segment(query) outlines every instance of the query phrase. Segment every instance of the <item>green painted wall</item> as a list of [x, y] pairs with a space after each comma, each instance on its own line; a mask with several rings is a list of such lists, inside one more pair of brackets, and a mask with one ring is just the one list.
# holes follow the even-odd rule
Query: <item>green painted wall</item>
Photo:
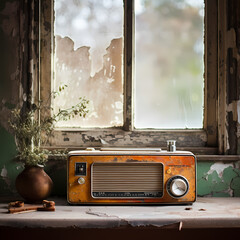
[[[22, 165], [15, 160], [16, 148], [14, 137], [9, 131], [8, 126], [8, 121], [10, 110], [20, 102], [23, 97], [21, 94], [21, 85], [19, 81], [21, 67], [19, 61], [19, 19], [17, 14], [19, 13], [19, 1], [5, 0], [1, 0], [0, 3], [0, 64], [0, 196], [17, 196], [15, 188], [15, 179], [22, 169]], [[197, 167], [197, 192], [199, 196], [214, 196], [218, 197], [233, 196], [240, 197], [240, 162], [234, 162], [226, 164], [222, 162], [218, 163], [212, 162], [198, 162]], [[57, 161], [51, 160], [46, 167], [46, 171], [53, 180], [54, 186], [52, 194], [55, 195], [66, 195], [66, 161]]]
[[8, 131], [8, 121], [10, 109], [14, 107], [18, 100], [19, 86], [18, 78], [19, 74], [19, 55], [18, 50], [19, 38], [18, 15], [16, 14], [19, 8], [17, 2], [4, 0], [0, 2], [0, 75], [0, 154], [0, 195], [15, 194], [15, 188], [13, 179], [15, 179], [17, 175], [21, 170], [14, 160], [16, 153], [15, 141], [13, 136]]
[[232, 196], [236, 197], [240, 197], [240, 175], [239, 162], [230, 163], [216, 162], [215, 163], [208, 161], [210, 162], [198, 162], [197, 167], [197, 192], [199, 196], [225, 197]]

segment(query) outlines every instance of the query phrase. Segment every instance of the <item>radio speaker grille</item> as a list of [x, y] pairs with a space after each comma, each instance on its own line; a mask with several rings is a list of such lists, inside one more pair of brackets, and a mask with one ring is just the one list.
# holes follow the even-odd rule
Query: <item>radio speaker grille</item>
[[92, 196], [98, 198], [131, 198], [162, 197], [163, 191], [163, 165], [160, 163], [94, 163], [92, 166]]

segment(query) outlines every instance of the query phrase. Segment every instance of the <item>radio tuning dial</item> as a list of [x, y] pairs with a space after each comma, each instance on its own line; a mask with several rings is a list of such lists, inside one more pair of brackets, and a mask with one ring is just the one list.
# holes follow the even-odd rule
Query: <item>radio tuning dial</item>
[[182, 197], [188, 192], [189, 188], [189, 184], [187, 180], [187, 179], [182, 176], [175, 176], [171, 178], [170, 178], [167, 183], [167, 190], [170, 195], [175, 198], [178, 198]]

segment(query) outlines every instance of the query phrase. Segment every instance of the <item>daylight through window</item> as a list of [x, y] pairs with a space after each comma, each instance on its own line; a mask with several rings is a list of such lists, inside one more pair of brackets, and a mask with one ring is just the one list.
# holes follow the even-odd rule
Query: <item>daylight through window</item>
[[[204, 68], [203, 61], [204, 50], [203, 39], [204, 5], [203, 0], [135, 0], [135, 43], [132, 59], [135, 59], [133, 86], [134, 111], [133, 116], [134, 127], [138, 129], [145, 128], [168, 129], [203, 128], [203, 88], [204, 84], [203, 77]], [[123, 39], [129, 36], [123, 36], [123, 0], [117, 0], [72, 0], [68, 1], [60, 0], [55, 0], [54, 10], [55, 14], [54, 33], [55, 40], [54, 71], [54, 82], [53, 86], [56, 90], [60, 85], [69, 85], [62, 94], [54, 100], [53, 105], [55, 113], [61, 107], [67, 108], [73, 105], [79, 98], [84, 96], [90, 100], [90, 112], [85, 120], [76, 118], [70, 121], [58, 123], [57, 127], [80, 127], [84, 128], [101, 127], [121, 127], [124, 123], [123, 113], [124, 105], [123, 101], [124, 89]]]
[[55, 68], [54, 88], [57, 90], [58, 86], [65, 85], [69, 86], [53, 101], [54, 111], [57, 112], [59, 108], [68, 108], [78, 101], [78, 97], [86, 97], [90, 102], [90, 111], [85, 119], [78, 118], [65, 122], [58, 123], [57, 127], [82, 127], [86, 128], [93, 127], [110, 127], [123, 125], [123, 87], [122, 64], [122, 43], [123, 35], [122, 31], [123, 21], [123, 7], [122, 0], [107, 1], [89, 0], [85, 1], [79, 0], [55, 0], [55, 24], [54, 28], [55, 38], [55, 56], [54, 60]]
[[203, 0], [135, 0], [136, 28], [135, 38], [136, 40], [136, 64], [136, 76], [135, 107], [136, 111], [135, 118], [135, 127], [140, 128], [159, 128], [166, 129], [203, 128], [203, 57], [204, 53], [203, 32], [204, 11]]

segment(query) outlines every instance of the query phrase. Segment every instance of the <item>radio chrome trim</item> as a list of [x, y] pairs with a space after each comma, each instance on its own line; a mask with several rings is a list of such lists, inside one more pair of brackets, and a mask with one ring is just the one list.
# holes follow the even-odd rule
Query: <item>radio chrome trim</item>
[[193, 153], [186, 151], [178, 151], [174, 152], [164, 151], [155, 151], [151, 150], [151, 151], [140, 150], [136, 151], [128, 150], [125, 149], [121, 151], [119, 150], [114, 151], [116, 150], [111, 151], [107, 150], [106, 151], [98, 150], [89, 151], [85, 150], [73, 151], [69, 152], [68, 157], [81, 155], [82, 156], [132, 156], [136, 155], [141, 156], [193, 156], [195, 157]]
[[[163, 169], [162, 174], [163, 189], [162, 196], [160, 197], [128, 197], [130, 198], [122, 197], [94, 197], [92, 194], [93, 185], [92, 187], [93, 181], [92, 182], [93, 171], [93, 166], [97, 163], [95, 162], [90, 165], [91, 170], [91, 197], [94, 199], [160, 199], [164, 197], [164, 176], [165, 168], [164, 164], [161, 162], [157, 162], [159, 163], [154, 162], [154, 164], [161, 164]], [[131, 162], [131, 164], [136, 164], [141, 163], [148, 164], [150, 163], [151, 165], [151, 162], [144, 162], [138, 161], [140, 162]], [[109, 163], [103, 162], [96, 162], [98, 163], [108, 164]], [[120, 164], [127, 164], [124, 162], [117, 162]]]
[[[175, 199], [179, 199], [185, 196], [189, 191], [190, 185], [189, 187], [189, 182], [184, 176], [180, 175], [174, 175], [174, 176], [168, 179], [166, 183], [166, 190], [170, 197], [174, 198]], [[180, 196], [175, 196], [169, 192], [168, 186], [169, 182], [172, 178], [176, 178], [174, 177], [179, 177], [183, 179], [187, 182], [187, 187], [188, 185], [187, 191], [185, 192], [186, 193]]]

